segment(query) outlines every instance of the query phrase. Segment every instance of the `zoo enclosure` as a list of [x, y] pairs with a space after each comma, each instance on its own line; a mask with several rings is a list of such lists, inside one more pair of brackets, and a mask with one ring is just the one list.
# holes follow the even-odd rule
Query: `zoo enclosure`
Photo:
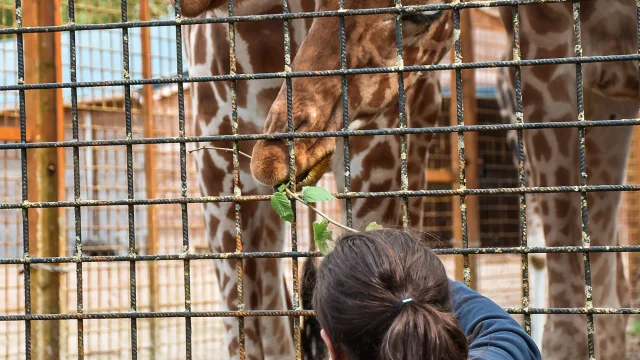
[[[118, 6], [109, 12], [93, 2], [49, 3], [33, 0], [1, 5], [3, 11], [22, 7], [22, 26], [9, 23], [3, 37], [5, 65], [14, 61], [14, 66], [3, 71], [3, 114], [0, 120], [0, 133], [4, 142], [0, 152], [6, 170], [0, 219], [7, 229], [3, 234], [1, 271], [5, 277], [5, 311], [0, 320], [6, 324], [6, 356], [21, 356], [50, 342], [61, 342], [60, 352], [74, 358], [89, 349], [86, 355], [107, 355], [153, 357], [155, 351], [201, 354], [217, 349], [215, 333], [223, 330], [211, 310], [216, 301], [209, 259], [218, 257], [206, 249], [193, 163], [185, 151], [194, 137], [182, 136], [178, 142], [174, 137], [189, 128], [188, 90], [175, 81], [175, 75], [188, 81], [183, 68], [176, 68], [178, 54], [184, 50], [175, 46], [176, 23], [165, 18], [154, 24], [148, 2], [130, 2], [124, 19]], [[426, 201], [428, 230], [447, 234], [456, 243], [466, 236], [474, 248], [485, 235], [484, 246], [518, 246], [518, 218], [505, 214], [505, 224], [481, 223], [466, 234], [461, 234], [460, 207], [447, 198], [427, 191]], [[456, 189], [458, 150], [445, 133], [438, 135], [430, 167], [430, 188]], [[507, 169], [510, 156], [496, 137], [504, 133], [479, 133], [478, 152], [490, 153], [487, 144], [493, 141], [497, 167], [488, 170], [491, 175]], [[479, 95], [477, 116], [465, 111], [466, 126], [484, 115], [487, 123], [497, 122], [495, 104]], [[488, 195], [477, 200], [496, 201], [495, 206], [517, 216], [517, 199]], [[142, 21], [141, 26], [68, 24], [68, 9], [72, 6], [77, 21], [84, 16], [86, 23], [112, 24], [131, 19]], [[492, 82], [494, 69], [478, 69], [474, 77], [479, 86], [470, 87], [474, 93]], [[485, 28], [474, 29], [474, 35], [487, 31], [500, 32], [490, 24], [497, 19], [473, 8], [478, 22], [485, 21]], [[485, 175], [485, 189], [519, 186], [516, 182], [505, 186], [499, 176]], [[632, 210], [627, 221], [630, 233], [637, 234], [637, 211]], [[496, 53], [477, 51], [478, 61], [497, 61]], [[309, 227], [303, 220], [299, 226], [299, 249], [305, 249], [304, 230]], [[476, 49], [491, 48], [492, 37], [479, 37]], [[455, 89], [455, 78], [444, 72], [442, 82]], [[482, 175], [466, 177], [469, 189], [472, 182], [483, 182]], [[121, 48], [93, 45], [96, 38], [103, 43], [117, 43]], [[55, 25], [53, 34], [34, 27]], [[451, 102], [451, 118], [456, 122], [455, 100]], [[500, 241], [487, 245], [492, 236], [500, 232]], [[49, 183], [36, 183], [34, 177], [49, 179]], [[37, 229], [55, 229], [44, 236]], [[336, 212], [335, 204], [329, 204], [326, 210]], [[633, 161], [628, 177], [635, 176]], [[122, 339], [130, 339], [128, 346], [121, 346]], [[59, 334], [59, 340], [42, 334]], [[493, 38], [495, 48], [503, 43]], [[466, 196], [466, 202], [473, 202], [473, 196]], [[628, 199], [637, 193], [625, 193]], [[36, 299], [60, 299], [45, 302]], [[486, 257], [474, 256], [479, 262]], [[636, 202], [625, 202], [631, 208]]]

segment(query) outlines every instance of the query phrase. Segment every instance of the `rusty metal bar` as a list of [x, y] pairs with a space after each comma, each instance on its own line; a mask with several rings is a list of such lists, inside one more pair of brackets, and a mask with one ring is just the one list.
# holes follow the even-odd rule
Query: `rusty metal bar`
[[[245, 310], [243, 311], [189, 311], [157, 312], [153, 313], [149, 312], [134, 311], [124, 312], [99, 312], [78, 314], [76, 313], [69, 313], [14, 315], [0, 315], [0, 322], [17, 321], [27, 321], [44, 322], [54, 320], [75, 320], [79, 319], [88, 320], [129, 319], [134, 320], [138, 319], [161, 318], [210, 318], [233, 317], [237, 318], [250, 317], [271, 317], [294, 316], [298, 317], [303, 316], [307, 317], [314, 316], [314, 311], [306, 310]], [[501, 307], [507, 312], [514, 315], [527, 314], [551, 314], [574, 315], [578, 316], [587, 315], [636, 315], [640, 314], [640, 308], [598, 308], [594, 307], [589, 309], [583, 307], [569, 308], [531, 308]]]
[[[498, 61], [468, 62], [456, 64], [413, 65], [402, 68], [396, 66], [384, 67], [310, 71], [265, 73], [258, 73], [189, 77], [138, 79], [126, 79], [110, 81], [93, 81], [69, 83], [59, 83], [51, 82], [47, 83], [6, 85], [0, 86], [0, 91], [30, 90], [56, 88], [104, 87], [109, 86], [128, 86], [152, 84], [164, 84], [227, 81], [273, 79], [285, 79], [307, 77], [324, 77], [350, 75], [361, 75], [383, 73], [414, 72], [431, 72], [435, 71], [492, 68], [522, 66], [531, 66], [557, 64], [573, 64], [604, 63], [626, 61], [640, 61], [640, 54], [629, 54], [625, 55], [614, 55], [600, 56], [551, 58], [513, 61]], [[72, 28], [56, 31], [70, 31], [76, 29]], [[121, 29], [130, 29], [130, 25]], [[0, 35], [4, 35], [2, 29], [0, 29]], [[515, 126], [506, 124], [502, 126]], [[12, 34], [16, 32], [7, 32]]]
[[[455, 69], [455, 75], [451, 79], [452, 98], [450, 102], [450, 122], [452, 126], [459, 125], [473, 126], [477, 124], [477, 102], [475, 94], [475, 70], [467, 70]], [[455, 187], [461, 189], [478, 189], [478, 138], [477, 133], [467, 133], [459, 132], [458, 134], [452, 133], [452, 144], [458, 144], [457, 148], [452, 146], [452, 168], [461, 175], [455, 183]], [[480, 234], [478, 198], [464, 195], [453, 199], [453, 219], [454, 239], [460, 239], [462, 248], [479, 244]], [[467, 60], [473, 62], [474, 60], [472, 23], [469, 11], [460, 12], [456, 10], [454, 14], [454, 28], [458, 30], [454, 36], [454, 50], [451, 55], [453, 64], [462, 64], [463, 57]], [[455, 257], [455, 275], [457, 279], [461, 279], [472, 288], [477, 288], [477, 284], [472, 274], [476, 273], [477, 266], [470, 256]], [[453, 101], [454, 88], [456, 101]]]
[[[524, 308], [528, 308], [530, 303], [529, 290], [529, 259], [527, 254], [521, 254], [521, 267], [522, 299], [521, 303]], [[522, 77], [520, 66], [514, 66], [515, 84], [516, 121], [519, 125], [524, 123], [522, 99]], [[525, 161], [526, 161], [524, 150], [523, 132], [520, 128], [517, 133], [518, 169], [518, 184], [521, 189], [526, 187]], [[512, 55], [514, 60], [521, 60], [520, 47], [520, 35], [519, 8], [513, 5], [512, 10], [513, 38]], [[528, 248], [526, 200], [526, 194], [519, 194], [520, 245]], [[524, 320], [524, 328], [527, 334], [531, 335], [531, 316], [525, 313]]]
[[[82, 262], [77, 262], [76, 267], [76, 311], [79, 313], [84, 313], [83, 266]], [[82, 233], [81, 210], [80, 206], [74, 206], [75, 237], [74, 246], [74, 253], [76, 258], [82, 257]], [[71, 89], [71, 112], [72, 132], [73, 142], [77, 143], [79, 139], [79, 131], [78, 98], [77, 89]], [[74, 146], [73, 149], [73, 188], [74, 200], [80, 200], [80, 173], [79, 146]], [[76, 44], [75, 31], [69, 31], [70, 80], [72, 83], [77, 81]], [[84, 324], [83, 319], [77, 319], [77, 351], [79, 360], [84, 358]], [[75, 22], [75, 4], [74, 0], [68, 0], [68, 16], [70, 22]]]
[[[301, 306], [300, 296], [298, 283], [299, 277], [299, 264], [297, 258], [292, 258], [292, 290], [293, 294], [292, 305], [295, 310], [299, 310]], [[291, 44], [290, 21], [283, 21], [284, 45], [284, 72], [290, 71], [292, 59], [291, 50]], [[293, 94], [292, 79], [286, 79], [287, 123], [287, 133], [294, 133], [293, 112]], [[296, 252], [298, 248], [298, 216], [295, 199], [290, 199], [291, 206], [293, 211], [293, 220], [290, 227], [291, 245], [292, 252]], [[296, 360], [302, 360], [301, 343], [301, 319], [298, 315], [293, 318], [293, 331], [295, 356]], [[296, 164], [295, 163], [295, 152], [294, 139], [288, 140], [289, 162], [289, 179], [293, 191], [297, 191], [297, 187], [295, 175]], [[282, 8], [283, 14], [290, 13], [289, 9], [288, 0], [282, 0]]]
[[[408, 191], [408, 144], [406, 135], [400, 135], [400, 144], [401, 172], [400, 176], [401, 180], [401, 191]], [[406, 104], [404, 78], [404, 73], [399, 72], [397, 76], [398, 86], [399, 129], [407, 128]], [[396, 67], [404, 68], [402, 29], [402, 14], [396, 14], [395, 19], [396, 29], [396, 46], [397, 60]], [[409, 208], [408, 197], [401, 197], [402, 221], [402, 225], [405, 229], [409, 227]], [[396, 7], [402, 7], [402, 0], [395, 0], [394, 2]]]
[[[629, 266], [628, 271], [628, 280], [630, 281], [631, 289], [631, 306], [638, 306], [640, 303], [640, 296], [633, 297], [634, 294], [640, 294], [640, 252], [630, 252], [628, 255], [628, 262]], [[634, 159], [634, 163], [630, 164], [636, 171], [635, 177], [636, 181], [640, 178], [640, 128], [636, 127], [634, 129], [633, 139], [632, 144], [633, 142], [635, 150]], [[635, 246], [640, 246], [640, 237], [638, 237], [638, 231], [633, 232], [629, 232], [628, 241], [626, 245]], [[638, 11], [639, 19], [640, 17], [640, 6]]]
[[[406, 197], [443, 196], [482, 195], [494, 196], [508, 194], [562, 193], [598, 192], [617, 191], [640, 191], [640, 184], [630, 184], [626, 185], [603, 185], [540, 187], [508, 188], [474, 189], [432, 190], [421, 190], [374, 192], [362, 192], [338, 193], [332, 194], [338, 199], [372, 198], [381, 197]], [[88, 200], [60, 201], [44, 202], [0, 203], [0, 209], [22, 209], [64, 207], [96, 207], [120, 205], [124, 206], [143, 205], [206, 203], [229, 202], [266, 201], [271, 200], [271, 195], [253, 195], [249, 196], [218, 196], [167, 198], [149, 199]]]
[[[154, 146], [144, 146], [144, 165], [146, 198], [155, 198], [157, 186], [156, 177], [156, 159]], [[145, 138], [154, 138], [154, 120], [153, 85], [145, 85], [143, 88], [143, 102], [142, 106], [143, 120], [143, 132]], [[147, 210], [147, 245], [149, 254], [158, 254], [158, 233], [157, 206], [149, 206]], [[143, 78], [147, 79], [152, 77], [152, 54], [150, 34], [149, 28], [141, 28], [141, 38], [142, 74]], [[151, 311], [157, 311], [159, 307], [157, 295], [158, 293], [158, 267], [156, 261], [149, 264], [148, 274], [149, 278], [149, 298]], [[158, 339], [157, 330], [158, 325], [156, 319], [150, 319], [150, 338], [151, 344], [149, 348], [151, 358], [155, 360]], [[150, 20], [150, 15], [149, 0], [140, 0], [139, 4], [140, 20], [145, 21]]]
[[[54, 149], [36, 149], [26, 152], [28, 165], [26, 182], [28, 189], [28, 199], [32, 201], [59, 201], [58, 186], [60, 168], [58, 162], [58, 152]], [[34, 84], [57, 80], [56, 67], [55, 33], [48, 34], [30, 34], [24, 36], [24, 49], [19, 49], [24, 60], [24, 82]], [[33, 130], [35, 141], [59, 141], [56, 103], [60, 101], [58, 91], [50, 89], [30, 92], [25, 96], [25, 107], [20, 108], [21, 116], [26, 116], [26, 128]], [[28, 237], [23, 234], [25, 242], [29, 243], [24, 256], [59, 256], [60, 228], [58, 209], [29, 209], [28, 226]], [[61, 273], [44, 269], [31, 268], [29, 278], [25, 268], [25, 288], [30, 290], [30, 304], [25, 311], [36, 314], [52, 314], [61, 313], [60, 298]], [[60, 357], [61, 325], [60, 320], [33, 323], [31, 331], [27, 331], [27, 358], [42, 359], [56, 359]], [[55, 2], [36, 0], [25, 0], [21, 3], [16, 1], [16, 12], [20, 12], [25, 26], [43, 26], [55, 24]]]
[[[189, 225], [187, 202], [181, 205], [181, 216], [183, 244], [181, 258], [183, 260], [184, 282], [184, 304], [185, 312], [191, 313], [192, 309], [191, 288], [191, 265], [189, 257], [191, 255], [188, 223]], [[187, 154], [186, 147], [186, 143], [180, 143], [180, 159], [181, 197], [185, 200], [188, 195], [187, 172], [187, 165], [186, 160]], [[178, 103], [179, 138], [183, 139], [186, 133], [185, 118], [184, 95], [184, 83], [177, 83]], [[183, 79], [182, 29], [178, 22], [175, 27], [176, 35], [176, 78]], [[186, 360], [192, 360], [192, 327], [191, 318], [185, 318], [185, 340], [186, 344], [185, 355]], [[174, 7], [174, 16], [179, 19], [181, 15], [181, 0], [175, 0]]]
[[[126, 148], [127, 199], [135, 199], [133, 153], [133, 149], [130, 144]], [[136, 262], [132, 260], [129, 264], [129, 297], [130, 307], [132, 311], [137, 311], [137, 281]], [[129, 205], [127, 209], [128, 215], [128, 248], [129, 254], [136, 254], [137, 250], [135, 224], [135, 210], [134, 205]], [[131, 78], [130, 65], [129, 33], [127, 28], [122, 28], [122, 39], [123, 79], [128, 80]], [[133, 138], [132, 110], [131, 105], [131, 85], [124, 85], [125, 109], [125, 130], [127, 138]], [[138, 324], [136, 319], [131, 319], [130, 326], [130, 333], [131, 355], [132, 360], [138, 359]], [[128, 22], [128, 12], [127, 1], [121, 1], [121, 22]]]
[[[640, 125], [640, 117], [631, 119], [609, 120], [569, 121], [560, 122], [482, 125], [471, 125], [467, 126], [455, 125], [434, 127], [412, 128], [387, 128], [371, 130], [359, 130], [289, 133], [255, 134], [197, 136], [157, 137], [152, 139], [142, 138], [126, 138], [122, 139], [79, 141], [14, 143], [0, 144], [0, 150], [9, 149], [24, 149], [62, 147], [72, 147], [76, 146], [83, 147], [118, 146], [154, 144], [187, 143], [229, 141], [239, 141], [269, 139], [298, 139], [305, 138], [359, 136], [424, 134], [429, 133], [433, 134], [459, 132], [489, 132], [511, 130], [578, 128], [623, 126], [633, 126]], [[173, 82], [179, 85], [190, 81], [166, 79], [169, 83]], [[16, 90], [33, 89], [30, 85]], [[134, 81], [141, 85], [149, 82]], [[59, 87], [75, 88], [73, 85]], [[459, 67], [464, 68], [465, 63]], [[124, 82], [129, 85], [132, 82]]]
[[[243, 277], [244, 273], [244, 266], [243, 259], [237, 259], [236, 263], [237, 285], [237, 293], [238, 309], [241, 311], [245, 310], [244, 283]], [[230, 75], [235, 75], [237, 71], [236, 46], [235, 42], [236, 36], [236, 32], [235, 23], [228, 23], [229, 28], [228, 33], [230, 64]], [[239, 148], [239, 141], [233, 141], [233, 193], [241, 196], [240, 179]], [[238, 135], [237, 80], [231, 80], [231, 107], [232, 111], [231, 122], [232, 131], [234, 135]], [[242, 229], [241, 208], [241, 202], [234, 202], [235, 213], [236, 247], [236, 253], [243, 253]], [[238, 324], [239, 360], [245, 360], [246, 354], [246, 344], [245, 321], [244, 317], [238, 317]], [[229, 16], [234, 16], [234, 0], [228, 0], [228, 12]]]
[[[343, 136], [344, 186], [344, 191], [348, 194], [351, 190], [351, 163], [350, 140], [349, 136]], [[349, 117], [348, 94], [348, 79], [344, 74], [341, 79], [342, 131], [348, 131], [350, 122]], [[341, 70], [345, 71], [349, 68], [347, 67], [345, 17], [341, 15], [338, 19], [339, 23], [340, 59], [340, 64]], [[344, 209], [347, 227], [353, 227], [352, 201], [349, 199], [345, 199], [344, 204]], [[339, 11], [348, 11], [344, 6], [344, 0], [339, 0]]]
[[[592, 286], [590, 253], [583, 253], [585, 284], [585, 309], [588, 310], [593, 307]], [[573, 2], [573, 12], [574, 48], [576, 57], [582, 57], [581, 34], [580, 2]], [[575, 66], [578, 121], [585, 121], [585, 113], [583, 99], [583, 81], [582, 64], [578, 62]], [[587, 184], [586, 145], [584, 128], [578, 128], [579, 150], [580, 185], [583, 186]], [[581, 239], [584, 247], [589, 247], [591, 243], [588, 217], [587, 192], [581, 191], [581, 211], [582, 235]], [[589, 359], [595, 359], [595, 342], [594, 338], [595, 326], [593, 314], [586, 313], [587, 323], [587, 340]]]
[[135, 27], [148, 27], [171, 26], [217, 23], [229, 23], [250, 22], [268, 20], [287, 20], [311, 18], [369, 15], [392, 14], [440, 10], [456, 10], [476, 8], [489, 8], [520, 5], [550, 4], [557, 3], [571, 3], [575, 0], [499, 0], [495, 1], [483, 1], [455, 2], [444, 4], [436, 4], [358, 9], [351, 9], [328, 11], [300, 12], [285, 14], [271, 14], [221, 17], [181, 18], [174, 20], [131, 21], [114, 23], [92, 24], [76, 24], [61, 26], [35, 27], [8, 28], [0, 29], [0, 34], [33, 33], [63, 31], [75, 31], [109, 29], [119, 29]]
[[[103, 262], [157, 261], [198, 260], [221, 259], [279, 258], [304, 257], [317, 257], [322, 255], [318, 252], [247, 252], [183, 254], [149, 255], [96, 256], [68, 257], [37, 257], [25, 259], [21, 258], [0, 258], [0, 264], [49, 264]], [[467, 254], [480, 255], [503, 254], [524, 254], [547, 253], [592, 253], [613, 252], [636, 253], [640, 252], [640, 245], [634, 246], [624, 245], [622, 246], [593, 246], [589, 247], [577, 246], [543, 247], [498, 247], [434, 249], [437, 254], [446, 255], [462, 255]]]

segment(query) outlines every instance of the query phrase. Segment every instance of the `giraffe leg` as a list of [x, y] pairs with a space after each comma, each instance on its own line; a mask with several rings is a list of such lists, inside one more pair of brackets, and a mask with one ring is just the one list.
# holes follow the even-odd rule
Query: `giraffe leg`
[[[254, 360], [294, 358], [293, 334], [290, 319], [286, 317], [247, 317], [243, 318], [244, 342], [242, 347], [239, 341], [239, 318], [228, 317], [223, 319], [226, 337], [225, 342], [231, 360], [240, 359], [240, 347], [244, 348], [245, 358]], [[245, 310], [286, 310], [288, 294], [283, 280], [284, 276], [283, 262], [278, 259], [242, 259], [242, 304]], [[243, 252], [268, 251], [284, 251], [284, 225], [266, 202], [242, 202], [240, 208], [240, 218], [242, 233], [242, 248]], [[236, 209], [234, 203], [208, 203], [204, 205], [205, 221], [205, 229], [210, 241], [211, 251], [218, 253], [223, 252], [227, 253], [236, 251]], [[206, 169], [208, 173], [219, 173], [220, 177], [212, 178], [202, 177], [200, 182], [202, 195], [215, 196], [230, 194], [233, 187], [233, 175], [230, 171], [216, 172], [216, 169], [227, 169], [229, 159], [225, 155], [212, 151], [204, 150], [196, 153], [196, 162], [199, 169]], [[213, 264], [222, 298], [222, 311], [237, 311], [239, 307], [238, 276], [238, 260], [215, 260]], [[242, 195], [267, 194], [270, 190], [255, 183], [246, 166], [240, 173]], [[215, 357], [224, 356], [222, 352]]]
[[[546, 261], [546, 254], [530, 254], [529, 259], [529, 278], [530, 282], [529, 301], [530, 306], [534, 308], [548, 308], [547, 291], [548, 287]], [[496, 96], [500, 111], [500, 116], [504, 124], [516, 124], [516, 97], [514, 85], [514, 76], [513, 69], [505, 67], [498, 69], [497, 78], [497, 89]], [[527, 236], [527, 247], [544, 247], [545, 243], [543, 227], [543, 221], [541, 217], [541, 209], [540, 195], [530, 193], [526, 196]], [[531, 336], [538, 347], [542, 348], [542, 339], [546, 318], [546, 314], [531, 315]], [[516, 130], [508, 130], [506, 134], [507, 149], [511, 155], [514, 166], [519, 169], [518, 136]], [[531, 171], [529, 163], [526, 159], [526, 147], [524, 151], [525, 160], [524, 164], [525, 182], [531, 177]], [[508, 51], [502, 58], [503, 62], [512, 60], [512, 52]], [[509, 33], [509, 37], [513, 36]]]
[[[591, 128], [586, 131], [588, 185], [608, 185], [623, 184], [625, 180], [625, 172], [631, 139], [632, 127], [610, 127], [608, 128]], [[612, 308], [628, 307], [630, 302], [629, 286], [623, 268], [622, 253], [592, 253], [591, 260], [594, 306]], [[588, 195], [589, 217], [589, 227], [592, 244], [597, 246], [620, 245], [618, 217], [622, 192], [601, 192]], [[628, 315], [595, 315], [596, 352], [599, 359], [625, 359], [626, 343], [625, 334]], [[638, 114], [638, 104], [628, 102], [619, 102], [591, 93], [586, 93], [586, 100], [590, 119], [610, 119], [633, 118]]]
[[[579, 185], [578, 129], [545, 129], [525, 132], [531, 170], [531, 183], [535, 186]], [[631, 132], [628, 128], [611, 127], [599, 129], [588, 129], [586, 135], [587, 172], [589, 185], [622, 184]], [[539, 194], [544, 237], [548, 246], [580, 245], [583, 237], [581, 219], [580, 195], [573, 193]], [[564, 307], [585, 307], [585, 277], [583, 256], [579, 254], [548, 254], [549, 296], [549, 306], [553, 308]], [[565, 359], [571, 353], [571, 358], [584, 359], [588, 358], [586, 315], [549, 315], [545, 326], [542, 343], [543, 359]], [[618, 308], [627, 302], [624, 298], [625, 279], [619, 277], [621, 264], [619, 254], [607, 253], [592, 253], [590, 257], [592, 284], [593, 305], [598, 307]], [[589, 215], [589, 232], [592, 245], [615, 245], [616, 223], [621, 194], [617, 192], [588, 193], [587, 200]], [[600, 359], [613, 359], [624, 358], [625, 348], [624, 343], [626, 318], [622, 316], [598, 315], [593, 317], [595, 322], [595, 356]], [[585, 92], [586, 117], [592, 119], [633, 117], [637, 110], [636, 104], [620, 104]], [[538, 110], [547, 117], [558, 116], [554, 121], [577, 119], [573, 111], [560, 111], [557, 93], [549, 97], [541, 96], [535, 104], [530, 104], [529, 111], [535, 114]], [[566, 84], [573, 84], [576, 76], [568, 71], [555, 73]], [[536, 97], [536, 91], [531, 87], [525, 89], [525, 95]], [[575, 96], [568, 87], [564, 89], [571, 99]]]

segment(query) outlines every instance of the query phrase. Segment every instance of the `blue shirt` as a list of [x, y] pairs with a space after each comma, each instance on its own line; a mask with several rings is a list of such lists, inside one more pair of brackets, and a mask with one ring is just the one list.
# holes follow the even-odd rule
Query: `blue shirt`
[[469, 359], [484, 360], [541, 360], [541, 354], [535, 343], [522, 328], [510, 315], [494, 302], [470, 289], [463, 283], [450, 280], [453, 303], [453, 310], [463, 330], [467, 336], [473, 335], [469, 343]]

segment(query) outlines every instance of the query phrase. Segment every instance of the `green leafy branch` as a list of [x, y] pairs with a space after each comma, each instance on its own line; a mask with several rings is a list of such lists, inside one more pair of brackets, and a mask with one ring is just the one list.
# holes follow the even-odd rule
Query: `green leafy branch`
[[[291, 223], [294, 221], [294, 214], [292, 204], [289, 197], [301, 203], [324, 219], [312, 223], [314, 241], [318, 249], [325, 255], [329, 252], [329, 242], [333, 241], [333, 232], [328, 229], [329, 223], [350, 232], [358, 232], [357, 230], [342, 224], [332, 219], [326, 214], [315, 207], [312, 203], [316, 203], [325, 202], [336, 198], [328, 192], [325, 188], [317, 186], [311, 186], [303, 187], [300, 195], [292, 191], [289, 187], [289, 182], [279, 186], [277, 190], [273, 194], [271, 200], [271, 205], [280, 218]], [[228, 152], [233, 152], [234, 149], [205, 146], [188, 151], [191, 153], [195, 151], [210, 149]], [[372, 222], [366, 227], [365, 231], [368, 231], [383, 228], [378, 223]], [[242, 155], [250, 159], [250, 155], [238, 152]]]
[[[324, 187], [312, 186], [303, 187], [301, 197], [289, 189], [289, 183], [280, 186], [277, 192], [274, 193], [271, 200], [271, 204], [274, 209], [282, 219], [289, 222], [293, 222], [293, 211], [290, 200], [286, 195], [303, 204], [323, 218], [320, 222], [314, 222], [313, 227], [314, 241], [321, 252], [327, 254], [329, 250], [328, 246], [328, 242], [333, 241], [333, 232], [328, 229], [329, 223], [350, 232], [359, 232], [332, 219], [310, 203], [324, 202], [335, 199]], [[374, 221], [367, 226], [366, 231], [383, 228]]]

